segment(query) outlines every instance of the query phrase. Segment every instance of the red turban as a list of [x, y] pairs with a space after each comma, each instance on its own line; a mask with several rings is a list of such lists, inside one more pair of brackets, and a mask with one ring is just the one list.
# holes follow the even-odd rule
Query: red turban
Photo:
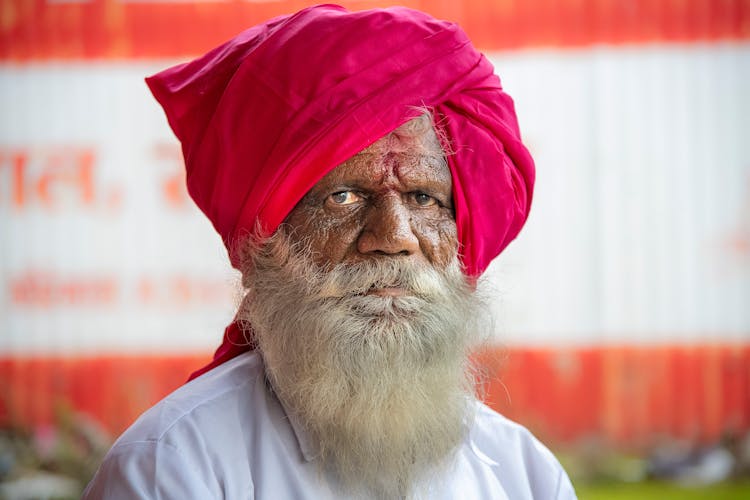
[[166, 112], [169, 123], [183, 146], [189, 193], [223, 238], [233, 264], [237, 266], [237, 243], [258, 227], [270, 235], [300, 200], [326, 173], [418, 114], [421, 106], [432, 110], [446, 150], [453, 181], [453, 195], [462, 264], [468, 276], [478, 276], [521, 230], [530, 209], [534, 177], [534, 162], [521, 141], [512, 99], [504, 92], [490, 62], [475, 49], [457, 24], [435, 19], [424, 13], [401, 7], [350, 12], [340, 6], [319, 5], [254, 26], [194, 61], [167, 69], [147, 79], [149, 87]]

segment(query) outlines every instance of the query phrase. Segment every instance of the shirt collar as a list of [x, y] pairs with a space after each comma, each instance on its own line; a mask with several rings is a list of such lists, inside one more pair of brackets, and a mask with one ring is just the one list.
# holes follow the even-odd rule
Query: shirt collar
[[310, 462], [316, 459], [319, 454], [317, 448], [313, 443], [308, 432], [304, 428], [298, 417], [292, 412], [287, 411], [287, 410], [283, 403], [279, 400], [286, 414], [293, 431], [295, 435], [303, 457], [305, 461]]
[[320, 455], [311, 438], [298, 417], [294, 412], [289, 411], [283, 401], [279, 398], [277, 393], [270, 378], [266, 376], [267, 387], [272, 396], [280, 405], [291, 427], [302, 455], [305, 461], [310, 462], [316, 459]]

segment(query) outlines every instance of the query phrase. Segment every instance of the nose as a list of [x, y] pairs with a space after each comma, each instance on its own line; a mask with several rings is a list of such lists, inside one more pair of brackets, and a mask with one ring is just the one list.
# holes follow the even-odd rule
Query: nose
[[357, 241], [357, 248], [360, 254], [399, 255], [412, 255], [418, 252], [420, 248], [418, 239], [411, 226], [411, 219], [409, 211], [398, 196], [387, 196], [379, 200], [368, 209], [367, 218]]

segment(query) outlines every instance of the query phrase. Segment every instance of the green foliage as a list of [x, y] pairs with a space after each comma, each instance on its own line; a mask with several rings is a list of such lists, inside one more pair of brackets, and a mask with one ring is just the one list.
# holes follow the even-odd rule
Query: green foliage
[[[78, 496], [92, 476], [111, 443], [109, 436], [97, 425], [85, 416], [75, 413], [64, 407], [59, 407], [56, 413], [55, 425], [39, 426], [31, 429], [15, 426], [0, 428], [0, 499], [4, 497], [15, 498], [20, 494], [22, 498], [74, 498]], [[60, 495], [61, 488], [68, 492]]]
[[706, 486], [693, 486], [689, 487], [667, 482], [647, 481], [631, 483], [619, 482], [595, 483], [590, 484], [584, 483], [575, 485], [580, 500], [691, 500], [745, 500], [750, 498], [750, 480], [745, 480], [725, 482]]

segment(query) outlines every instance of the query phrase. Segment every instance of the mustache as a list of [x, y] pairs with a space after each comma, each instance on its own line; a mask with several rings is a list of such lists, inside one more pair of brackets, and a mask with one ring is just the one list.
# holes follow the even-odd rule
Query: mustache
[[441, 273], [430, 266], [400, 259], [383, 259], [336, 265], [327, 273], [321, 273], [320, 278], [310, 291], [310, 295], [318, 299], [341, 298], [366, 295], [373, 290], [387, 288], [401, 288], [409, 295], [419, 298], [428, 299], [441, 293], [444, 283]]

